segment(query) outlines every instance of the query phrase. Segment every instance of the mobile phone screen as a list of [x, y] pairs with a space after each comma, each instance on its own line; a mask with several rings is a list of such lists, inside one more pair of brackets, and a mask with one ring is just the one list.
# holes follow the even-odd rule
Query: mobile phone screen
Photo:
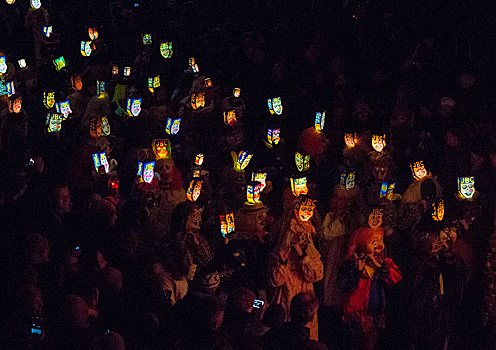
[[41, 335], [42, 332], [41, 329], [36, 328], [32, 328], [31, 331], [32, 334], [36, 334]]
[[259, 308], [263, 306], [264, 305], [264, 301], [263, 300], [259, 300], [255, 299], [254, 302], [253, 307], [255, 308]]

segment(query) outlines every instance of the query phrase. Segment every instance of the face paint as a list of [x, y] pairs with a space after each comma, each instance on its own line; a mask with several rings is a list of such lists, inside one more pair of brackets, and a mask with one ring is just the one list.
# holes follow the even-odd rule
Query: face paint
[[98, 32], [96, 28], [88, 28], [88, 34], [90, 39], [93, 40], [97, 40], [98, 38]]
[[460, 197], [467, 199], [471, 199], [473, 196], [475, 192], [475, 182], [474, 177], [458, 177], [458, 190]]
[[0, 72], [1, 74], [5, 74], [7, 71], [7, 67], [6, 60], [5, 56], [0, 56]]
[[299, 208], [298, 213], [299, 218], [303, 221], [307, 221], [311, 219], [313, 215], [315, 207], [316, 207], [316, 200], [306, 199], [303, 203], [301, 203]]
[[324, 127], [325, 120], [325, 116], [326, 112], [325, 111], [323, 112], [316, 112], [315, 123], [315, 129], [318, 131], [322, 131]]
[[235, 98], [239, 98], [240, 97], [241, 89], [239, 88], [235, 88], [233, 91], [233, 95]]
[[109, 136], [110, 134], [110, 125], [107, 117], [105, 115], [102, 119], [101, 131], [104, 136]]
[[19, 67], [22, 69], [26, 68], [27, 66], [25, 59], [21, 59], [19, 60], [18, 61]]
[[44, 34], [47, 38], [50, 37], [50, 36], [52, 32], [52, 26], [44, 26], [43, 29]]
[[235, 228], [234, 215], [234, 213], [228, 213], [230, 214], [220, 215], [219, 217], [221, 224], [221, 232], [224, 238], [227, 234], [234, 232]]
[[432, 217], [434, 221], [442, 221], [444, 217], [444, 200], [440, 200], [440, 201], [432, 203]]
[[34, 9], [39, 9], [41, 6], [41, 1], [39, 0], [30, 0], [31, 7]]
[[378, 152], [382, 152], [383, 150], [386, 145], [385, 139], [385, 135], [373, 135], [372, 138], [372, 147]]
[[231, 126], [235, 126], [237, 123], [237, 121], [235, 109], [230, 109], [232, 110], [225, 111], [224, 114], [224, 123], [227, 125]]
[[305, 171], [309, 169], [310, 155], [304, 155], [299, 152], [296, 152], [295, 155], [295, 161], [298, 171]]
[[191, 105], [194, 110], [201, 108], [205, 106], [205, 93], [192, 93], [191, 96]]
[[127, 101], [127, 108], [128, 114], [135, 117], [139, 115], [141, 111], [141, 104], [142, 100], [141, 98], [137, 99], [132, 99], [128, 98]]
[[260, 195], [261, 183], [257, 181], [253, 181], [247, 184], [247, 202], [251, 204], [259, 203], [260, 199]]
[[353, 147], [355, 146], [357, 142], [356, 133], [354, 134], [349, 133], [345, 133], [344, 139], [347, 146], [349, 147]]
[[70, 108], [70, 104], [69, 100], [65, 100], [58, 103], [56, 103], [56, 111], [64, 116], [64, 118], [68, 118], [67, 117], [72, 111]]
[[151, 183], [153, 179], [154, 175], [154, 171], [155, 161], [153, 161], [145, 164], [144, 163], [143, 173], [143, 177], [142, 177], [144, 182]]
[[53, 64], [54, 64], [56, 70], [59, 71], [65, 67], [66, 67], [66, 63], [65, 60], [63, 56], [60, 56], [60, 57], [53, 60]]
[[307, 180], [306, 176], [301, 178], [290, 178], [291, 187], [293, 195], [297, 197], [300, 195], [306, 195], [308, 192], [307, 184]]
[[252, 175], [252, 181], [256, 181], [260, 183], [261, 184], [260, 191], [263, 191], [266, 185], [267, 173], [257, 172], [259, 173], [253, 172]]
[[170, 141], [167, 139], [155, 139], [152, 144], [152, 148], [154, 153], [155, 153], [156, 159], [163, 159], [170, 158], [170, 154], [171, 148]]
[[279, 143], [280, 139], [280, 129], [268, 129], [267, 137], [268, 141], [271, 145], [276, 145]]
[[410, 164], [413, 176], [417, 181], [427, 175], [427, 172], [423, 163], [423, 161], [419, 161], [412, 164]]
[[166, 42], [160, 44], [160, 52], [162, 56], [163, 57], [167, 59], [171, 57], [173, 53], [172, 48], [172, 42]]
[[181, 118], [175, 119], [173, 119], [169, 117], [167, 121], [166, 127], [166, 131], [168, 134], [175, 135], [179, 132], [180, 128]]
[[57, 114], [53, 114], [49, 113], [47, 116], [48, 122], [48, 132], [59, 132], [61, 129], [63, 117], [61, 115]]
[[368, 221], [369, 227], [374, 230], [379, 228], [382, 224], [383, 213], [383, 209], [373, 209], [372, 213], [369, 214]]
[[192, 201], [192, 202], [196, 201], [199, 197], [201, 193], [201, 189], [203, 181], [199, 181], [194, 179], [192, 179], [186, 192], [186, 193], [188, 200]]

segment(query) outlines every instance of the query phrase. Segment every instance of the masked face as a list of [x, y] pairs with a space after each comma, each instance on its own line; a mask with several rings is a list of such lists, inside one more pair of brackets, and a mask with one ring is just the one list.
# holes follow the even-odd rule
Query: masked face
[[370, 228], [374, 230], [379, 228], [382, 224], [383, 220], [382, 221], [383, 215], [383, 209], [374, 209], [372, 213], [369, 214], [368, 223]]
[[173, 52], [172, 49], [172, 42], [166, 42], [160, 44], [160, 51], [162, 56], [167, 59], [167, 58], [171, 58]]
[[436, 202], [432, 203], [432, 207], [433, 209], [432, 213], [432, 217], [434, 221], [442, 221], [444, 217], [444, 201], [442, 200], [437, 203]]
[[387, 169], [382, 167], [375, 166], [373, 169], [373, 175], [376, 180], [382, 182], [386, 181], [387, 175]]
[[58, 115], [56, 114], [54, 114], [50, 117], [49, 122], [49, 126], [48, 131], [51, 132], [59, 132], [61, 129], [62, 118]]
[[104, 136], [109, 136], [110, 134], [110, 125], [108, 120], [106, 116], [105, 116], [103, 117], [102, 118], [101, 131]]
[[459, 177], [458, 180], [458, 186], [459, 194], [464, 198], [468, 199], [472, 198], [475, 192], [475, 182], [474, 177]]
[[235, 98], [239, 98], [240, 96], [241, 89], [240, 88], [236, 88], [233, 90], [233, 94]]
[[325, 113], [327, 112], [316, 112], [315, 124], [315, 128], [318, 132], [319, 131], [323, 130], [325, 121]]
[[155, 154], [157, 159], [160, 159], [167, 158], [169, 154], [169, 142], [166, 140], [155, 140], [153, 146]]
[[39, 9], [41, 6], [41, 1], [39, 0], [31, 0], [30, 3], [31, 3], [31, 7], [34, 9]]
[[154, 175], [154, 171], [155, 161], [147, 163], [144, 165], [143, 174], [143, 181], [148, 182], [146, 183], [151, 183], [153, 179]]
[[383, 236], [379, 233], [374, 233], [371, 238], [369, 242], [364, 246], [364, 252], [367, 254], [372, 254], [375, 256], [379, 256], [380, 254], [383, 250], [385, 248], [383, 240]]
[[7, 67], [6, 60], [5, 56], [0, 56], [0, 72], [1, 74], [5, 74], [7, 71]]
[[297, 152], [295, 154], [295, 161], [298, 171], [304, 171], [308, 170], [309, 167], [310, 155], [302, 155], [301, 153]]
[[297, 197], [300, 195], [305, 195], [308, 193], [307, 182], [307, 178], [305, 177], [301, 177], [303, 178], [299, 178], [291, 179], [291, 185], [293, 194]]
[[316, 205], [316, 200], [307, 199], [302, 203], [301, 203], [299, 208], [298, 213], [299, 218], [303, 221], [307, 221], [311, 219]]
[[203, 208], [198, 209], [196, 208], [192, 208], [190, 214], [189, 212], [188, 218], [186, 222], [185, 229], [186, 232], [193, 232], [197, 233], [200, 229], [202, 222], [202, 216]]
[[236, 113], [234, 109], [227, 111], [224, 112], [224, 123], [230, 126], [235, 126], [237, 122], [236, 115]]
[[416, 180], [418, 180], [422, 178], [427, 175], [427, 172], [423, 163], [423, 161], [421, 161], [410, 165], [413, 175]]
[[21, 111], [22, 104], [22, 100], [21, 98], [17, 98], [11, 102], [12, 105], [11, 110], [12, 112], [17, 114], [18, 113]]
[[53, 108], [55, 104], [55, 93], [53, 92], [46, 92], [45, 90], [44, 95], [44, 99], [43, 101], [46, 108], [49, 109]]
[[386, 144], [385, 143], [385, 135], [373, 135], [372, 138], [372, 147], [378, 152], [382, 152]]
[[179, 132], [180, 128], [181, 118], [176, 119], [172, 120], [171, 118], [168, 118], [166, 129], [167, 133], [174, 135], [175, 135]]
[[173, 179], [173, 167], [172, 162], [166, 161], [160, 160], [162, 161], [157, 161], [157, 165], [156, 169], [155, 169], [160, 176], [160, 184], [162, 187], [167, 186], [171, 184]]
[[356, 134], [345, 133], [344, 139], [347, 146], [349, 147], [353, 147], [355, 146], [357, 141], [356, 138]]
[[50, 36], [52, 32], [52, 26], [44, 26], [43, 29], [43, 31], [45, 35], [47, 38], [50, 37]]

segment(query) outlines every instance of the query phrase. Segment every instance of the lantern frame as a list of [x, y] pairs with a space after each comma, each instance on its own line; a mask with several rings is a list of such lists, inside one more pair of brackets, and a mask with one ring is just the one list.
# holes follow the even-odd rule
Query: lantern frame
[[439, 222], [443, 220], [445, 213], [444, 200], [442, 199], [436, 202], [435, 200], [432, 204], [432, 217], [434, 221], [438, 221]]
[[70, 102], [68, 99], [66, 100], [55, 103], [55, 105], [57, 113], [62, 114], [66, 120], [67, 118], [67, 117], [72, 111], [70, 107]]
[[[126, 109], [129, 115], [135, 117], [136, 117], [140, 114], [141, 110], [141, 108], [142, 98], [133, 98], [135, 99], [128, 98], [127, 101], [127, 105]], [[138, 108], [137, 113], [135, 108], [132, 107], [136, 105], [138, 106]]]
[[344, 137], [345, 143], [347, 147], [355, 147], [357, 143], [358, 139], [357, 138], [357, 134], [355, 133], [345, 133]]
[[273, 145], [277, 145], [280, 141], [280, 128], [275, 129], [271, 128], [269, 128], [267, 132], [267, 137], [269, 144]]
[[192, 93], [191, 96], [191, 107], [195, 110], [205, 107], [205, 93], [203, 92], [200, 92], [196, 93]]
[[410, 166], [414, 179], [418, 181], [419, 180], [424, 177], [427, 176], [428, 173], [422, 160], [417, 162], [411, 163]]

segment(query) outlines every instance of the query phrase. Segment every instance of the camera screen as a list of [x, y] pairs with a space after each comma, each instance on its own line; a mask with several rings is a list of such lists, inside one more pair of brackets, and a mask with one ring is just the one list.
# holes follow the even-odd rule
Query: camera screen
[[254, 302], [253, 307], [255, 308], [259, 308], [263, 306], [264, 305], [264, 301], [255, 299]]
[[42, 333], [41, 329], [33, 328], [32, 327], [31, 332], [32, 334], [36, 334], [41, 335], [41, 331]]

